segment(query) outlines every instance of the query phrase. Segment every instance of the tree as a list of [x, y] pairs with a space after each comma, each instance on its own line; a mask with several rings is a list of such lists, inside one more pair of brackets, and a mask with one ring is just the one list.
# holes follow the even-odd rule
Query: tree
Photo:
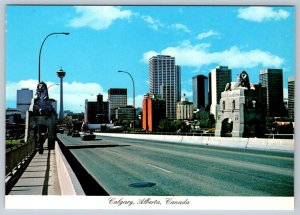
[[175, 120], [171, 122], [172, 131], [179, 131], [177, 130], [181, 129], [182, 121], [180, 120]]
[[213, 114], [210, 114], [209, 116], [208, 123], [208, 127], [211, 128], [215, 127], [215, 122], [216, 122], [215, 118]]
[[184, 121], [179, 120], [169, 121], [171, 120], [162, 119], [164, 120], [160, 120], [158, 127], [158, 131], [163, 132], [177, 132], [175, 131], [184, 132], [189, 132], [191, 128], [191, 126], [186, 124]]
[[172, 130], [171, 122], [169, 120], [165, 119], [161, 120], [160, 119], [158, 127], [158, 131], [163, 132], [171, 132]]
[[181, 122], [181, 124], [180, 131], [183, 132], [190, 132], [191, 126], [192, 125], [188, 125], [184, 122]]

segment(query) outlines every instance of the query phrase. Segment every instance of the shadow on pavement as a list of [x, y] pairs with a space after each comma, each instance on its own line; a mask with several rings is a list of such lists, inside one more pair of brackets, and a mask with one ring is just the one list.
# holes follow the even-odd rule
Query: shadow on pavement
[[[114, 145], [116, 146], [111, 145], [107, 146], [108, 145], [89, 145], [65, 146], [58, 138], [58, 143], [62, 152], [63, 153], [74, 172], [80, 183], [84, 191], [85, 195], [90, 196], [106, 196], [110, 195], [107, 192], [95, 179], [82, 165], [76, 158], [72, 153], [70, 149], [76, 149], [85, 148], [106, 147], [113, 147], [120, 146], [118, 145]], [[119, 145], [121, 146], [125, 146], [126, 145]]]
[[102, 148], [117, 147], [122, 147], [131, 146], [129, 145], [117, 145], [119, 144], [111, 145], [96, 144], [92, 144], [86, 145], [87, 144], [83, 145], [70, 145], [66, 146], [66, 148], [71, 149], [77, 149], [92, 148]]

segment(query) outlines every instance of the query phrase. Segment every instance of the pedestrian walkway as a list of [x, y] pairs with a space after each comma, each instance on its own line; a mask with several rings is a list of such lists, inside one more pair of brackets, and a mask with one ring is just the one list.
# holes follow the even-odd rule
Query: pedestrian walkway
[[36, 154], [18, 181], [11, 190], [8, 195], [61, 195], [61, 191], [59, 183], [54, 150], [49, 150], [46, 148], [44, 148], [44, 153], [42, 154], [36, 153]]

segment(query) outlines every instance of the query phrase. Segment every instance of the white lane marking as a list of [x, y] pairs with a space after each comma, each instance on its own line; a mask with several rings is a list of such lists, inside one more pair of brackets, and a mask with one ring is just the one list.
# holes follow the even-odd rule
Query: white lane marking
[[149, 163], [146, 164], [152, 167], [156, 168], [169, 173], [173, 173], [170, 171], [165, 169], [154, 165]]
[[[146, 164], [150, 166], [158, 169], [164, 171], [168, 173], [173, 173], [173, 172], [163, 168], [157, 166], [149, 163]], [[107, 150], [113, 153], [118, 155], [123, 156], [123, 154], [116, 152], [112, 150]]]
[[123, 156], [122, 154], [111, 150], [107, 150], [113, 153], [118, 155]]

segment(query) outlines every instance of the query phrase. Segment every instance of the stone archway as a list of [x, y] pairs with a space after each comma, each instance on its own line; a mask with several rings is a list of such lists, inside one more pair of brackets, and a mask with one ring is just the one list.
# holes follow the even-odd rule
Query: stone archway
[[49, 150], [54, 149], [54, 147], [56, 136], [55, 130], [56, 116], [54, 113], [50, 115], [46, 116], [37, 116], [32, 113], [33, 112], [27, 111], [26, 123], [25, 136], [25, 141], [36, 141], [37, 135], [36, 135], [38, 131], [37, 132], [38, 127], [43, 129], [39, 132], [42, 134], [46, 132], [46, 134], [48, 141], [48, 148]]
[[43, 154], [43, 146], [46, 140], [47, 138], [48, 140], [48, 134], [49, 130], [47, 125], [39, 124], [33, 129], [34, 131], [34, 135], [35, 145], [38, 149], [40, 154]]
[[231, 135], [233, 128], [233, 121], [231, 119], [227, 118], [226, 118], [222, 121], [221, 130], [221, 137], [231, 136]]

